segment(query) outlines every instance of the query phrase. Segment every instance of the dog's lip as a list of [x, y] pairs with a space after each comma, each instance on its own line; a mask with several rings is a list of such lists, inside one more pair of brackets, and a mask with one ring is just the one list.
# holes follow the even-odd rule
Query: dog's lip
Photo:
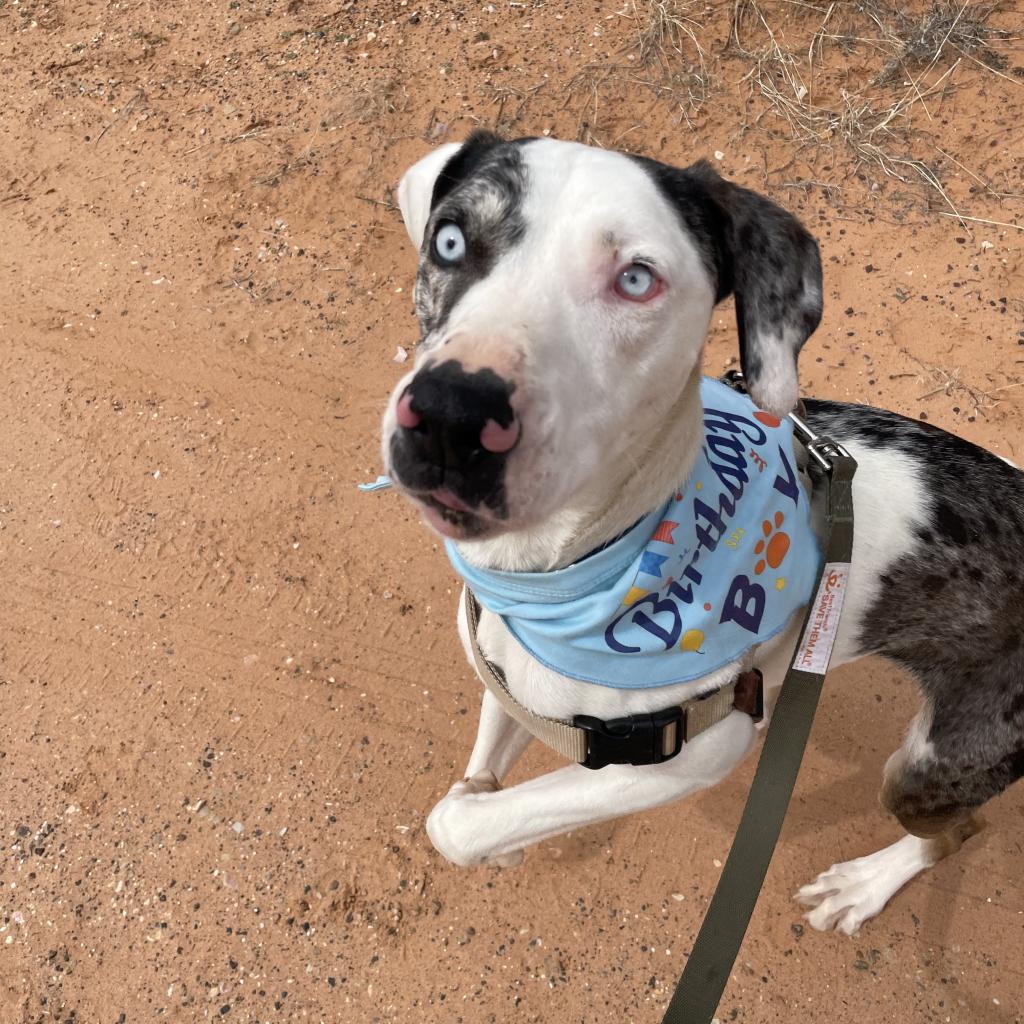
[[502, 529], [501, 523], [484, 508], [475, 509], [457, 496], [451, 488], [444, 487], [421, 490], [408, 486], [393, 469], [389, 469], [389, 474], [395, 486], [420, 509], [426, 523], [444, 537], [455, 540], [480, 539]]
[[440, 509], [424, 501], [422, 510], [424, 519], [426, 523], [444, 537], [455, 540], [462, 538], [465, 534], [459, 525], [448, 520]]
[[477, 539], [490, 532], [490, 525], [486, 519], [464, 506], [460, 509], [443, 504], [429, 494], [415, 496], [421, 507], [426, 523], [444, 537], [455, 540]]
[[435, 502], [451, 510], [458, 512], [471, 512], [471, 508], [448, 488], [439, 488], [432, 491], [426, 496]]

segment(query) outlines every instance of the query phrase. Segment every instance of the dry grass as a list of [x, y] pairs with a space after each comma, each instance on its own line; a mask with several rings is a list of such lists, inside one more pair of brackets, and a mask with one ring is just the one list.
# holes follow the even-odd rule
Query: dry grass
[[[1021, 87], [999, 46], [1007, 50], [1014, 40], [988, 21], [1010, 1], [924, 0], [911, 10], [891, 0], [630, 0], [616, 14], [628, 23], [628, 41], [608, 60], [590, 62], [570, 78], [561, 109], [575, 116], [577, 140], [602, 147], [624, 147], [670, 106], [674, 122], [694, 131], [708, 100], [718, 88], [747, 90], [747, 113], [739, 133], [755, 127], [787, 142], [792, 157], [783, 168], [766, 169], [765, 177], [795, 165], [802, 173], [785, 175], [794, 188], [814, 183], [833, 198], [844, 183], [832, 177], [836, 167], [850, 168], [872, 193], [884, 192], [904, 208], [921, 203], [966, 225], [983, 221], [960, 212], [966, 188], [946, 183], [950, 171], [961, 171], [969, 187], [999, 201], [1022, 199], [1019, 189], [1004, 184], [1002, 191], [942, 148], [942, 109], [961, 87], [977, 83], [978, 75], [997, 75]], [[491, 87], [498, 130], [512, 132], [526, 113], [533, 96], [514, 83]], [[721, 25], [720, 8], [732, 9], [728, 38], [712, 37], [709, 25]], [[637, 112], [637, 97], [647, 91], [651, 107]], [[992, 221], [1011, 229], [1019, 225]]]
[[655, 77], [643, 81], [657, 93], [669, 92], [686, 119], [707, 100], [712, 80], [709, 56], [697, 33], [703, 28], [699, 17], [705, 10], [705, 3], [692, 0], [644, 0], [639, 11], [635, 0], [632, 7], [637, 33], [635, 55], [640, 67], [655, 73]]
[[974, 58], [992, 70], [1004, 70], [1007, 65], [1006, 56], [990, 48], [990, 41], [1007, 38], [1007, 34], [988, 25], [988, 19], [1001, 7], [1000, 3], [980, 4], [972, 6], [952, 0], [937, 0], [916, 20], [909, 19], [901, 8], [894, 8], [890, 14], [895, 27], [887, 31], [885, 22], [877, 21], [897, 51], [876, 79], [880, 83], [892, 82], [908, 71], [926, 66], [933, 67], [951, 53]]
[[961, 392], [971, 404], [973, 413], [983, 415], [1000, 404], [1001, 399], [995, 397], [1000, 393], [1022, 386], [1022, 382], [1015, 382], [987, 391], [969, 383], [963, 379], [961, 367], [951, 371], [939, 366], [927, 363], [905, 349], [900, 349], [901, 353], [920, 367], [923, 372], [919, 379], [932, 385], [928, 391], [919, 396], [918, 400], [923, 400], [941, 394], [950, 397]]
[[572, 107], [577, 113], [577, 141], [600, 146], [615, 146], [642, 124], [622, 125], [616, 122], [613, 108], [635, 98], [635, 85], [650, 92], [655, 103], [667, 101], [675, 110], [677, 119], [693, 129], [693, 118], [710, 96], [712, 83], [711, 59], [700, 35], [706, 4], [700, 0], [633, 0], [620, 14], [634, 22], [634, 39], [619, 51], [620, 61], [589, 63], [571, 78], [563, 108]]
[[379, 123], [387, 116], [404, 111], [408, 105], [408, 97], [400, 83], [391, 78], [371, 79], [357, 87], [348, 90], [342, 102], [324, 118], [321, 128], [344, 127], [354, 123], [364, 124]]
[[[753, 0], [735, 0], [731, 38], [736, 52], [751, 65], [744, 79], [749, 85], [757, 113], [753, 123], [772, 130], [772, 122], [784, 122], [790, 140], [810, 154], [812, 167], [820, 152], [841, 148], [852, 155], [865, 180], [888, 178], [921, 185], [953, 216], [963, 219], [943, 184], [941, 171], [952, 162], [993, 195], [999, 194], [977, 174], [952, 159], [939, 146], [932, 130], [933, 110], [955, 87], [954, 74], [964, 61], [1000, 75], [1006, 61], [987, 44], [1006, 35], [985, 25], [999, 4], [971, 5], [953, 0], [937, 0], [916, 20], [902, 9], [875, 0], [819, 6], [794, 0], [805, 16], [790, 26], [794, 36], [810, 37], [805, 46], [787, 44], [784, 29], [766, 15], [770, 5]], [[874, 74], [859, 61], [860, 83], [852, 66], [840, 77], [832, 66], [831, 76], [842, 83], [834, 88], [822, 69], [824, 49], [836, 45], [843, 55], [866, 49], [884, 65]], [[781, 5], [773, 3], [773, 16]]]
[[577, 114], [576, 141], [601, 147], [613, 144], [610, 135], [612, 129], [611, 117], [605, 117], [605, 110], [610, 108], [613, 92], [620, 88], [623, 82], [631, 80], [634, 73], [633, 67], [625, 64], [590, 63], [573, 75], [569, 82], [565, 100], [562, 105], [563, 110], [570, 107], [574, 108]]
[[511, 134], [524, 116], [533, 99], [548, 83], [544, 81], [528, 90], [505, 84], [490, 86], [490, 95], [491, 105], [497, 107], [493, 122], [495, 130], [503, 134]]

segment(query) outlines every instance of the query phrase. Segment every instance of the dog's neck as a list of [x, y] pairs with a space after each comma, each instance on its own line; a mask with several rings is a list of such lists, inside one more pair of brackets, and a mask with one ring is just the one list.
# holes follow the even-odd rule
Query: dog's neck
[[571, 507], [561, 510], [536, 529], [505, 534], [494, 539], [458, 543], [459, 554], [474, 566], [507, 571], [540, 572], [566, 567], [629, 529], [643, 517], [665, 503], [680, 484], [688, 478], [698, 455], [704, 430], [700, 386], [702, 374], [698, 366], [669, 410], [659, 418], [657, 428], [636, 438], [615, 463], [619, 471], [610, 470]]

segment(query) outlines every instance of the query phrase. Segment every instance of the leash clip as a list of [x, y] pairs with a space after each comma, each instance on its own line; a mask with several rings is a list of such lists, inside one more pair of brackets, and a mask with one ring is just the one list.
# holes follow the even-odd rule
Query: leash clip
[[[815, 463], [827, 474], [832, 471], [835, 460], [852, 458], [849, 452], [840, 444], [827, 436], [815, 434], [807, 422], [797, 412], [790, 412], [787, 417], [793, 425], [795, 434], [804, 446]], [[722, 382], [740, 393], [747, 394], [744, 376], [741, 370], [731, 369], [723, 375]], [[797, 406], [803, 412], [802, 403]]]
[[804, 443], [809, 454], [826, 474], [831, 471], [835, 460], [843, 458], [850, 459], [850, 453], [840, 444], [827, 436], [812, 436], [812, 438]]
[[787, 417], [793, 425], [795, 434], [819, 468], [828, 474], [832, 472], [835, 462], [842, 459], [853, 460], [847, 449], [829, 436], [816, 434], [802, 417], [795, 412], [790, 412]]

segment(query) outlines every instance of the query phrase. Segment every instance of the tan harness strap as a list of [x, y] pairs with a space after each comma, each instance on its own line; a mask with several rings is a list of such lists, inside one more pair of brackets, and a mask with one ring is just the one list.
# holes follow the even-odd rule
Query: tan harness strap
[[469, 635], [476, 668], [485, 686], [496, 698], [508, 714], [536, 738], [569, 760], [582, 762], [587, 756], [587, 737], [584, 731], [562, 721], [537, 715], [518, 702], [509, 690], [502, 670], [487, 660], [480, 649], [477, 635], [479, 622], [479, 605], [469, 588], [464, 587], [464, 596]]
[[[591, 733], [571, 723], [535, 714], [519, 702], [509, 690], [503, 671], [486, 659], [478, 643], [479, 604], [469, 588], [464, 587], [464, 601], [470, 642], [476, 668], [486, 688], [494, 695], [508, 715], [539, 740], [569, 760], [585, 764], [588, 760]], [[678, 751], [680, 743], [679, 728], [683, 730], [682, 741], [687, 742], [726, 718], [733, 710], [739, 710], [757, 719], [761, 717], [759, 676], [753, 672], [744, 674], [719, 690], [679, 705], [681, 716], [678, 722], [668, 723], [662, 731], [662, 754], [667, 759]]]

